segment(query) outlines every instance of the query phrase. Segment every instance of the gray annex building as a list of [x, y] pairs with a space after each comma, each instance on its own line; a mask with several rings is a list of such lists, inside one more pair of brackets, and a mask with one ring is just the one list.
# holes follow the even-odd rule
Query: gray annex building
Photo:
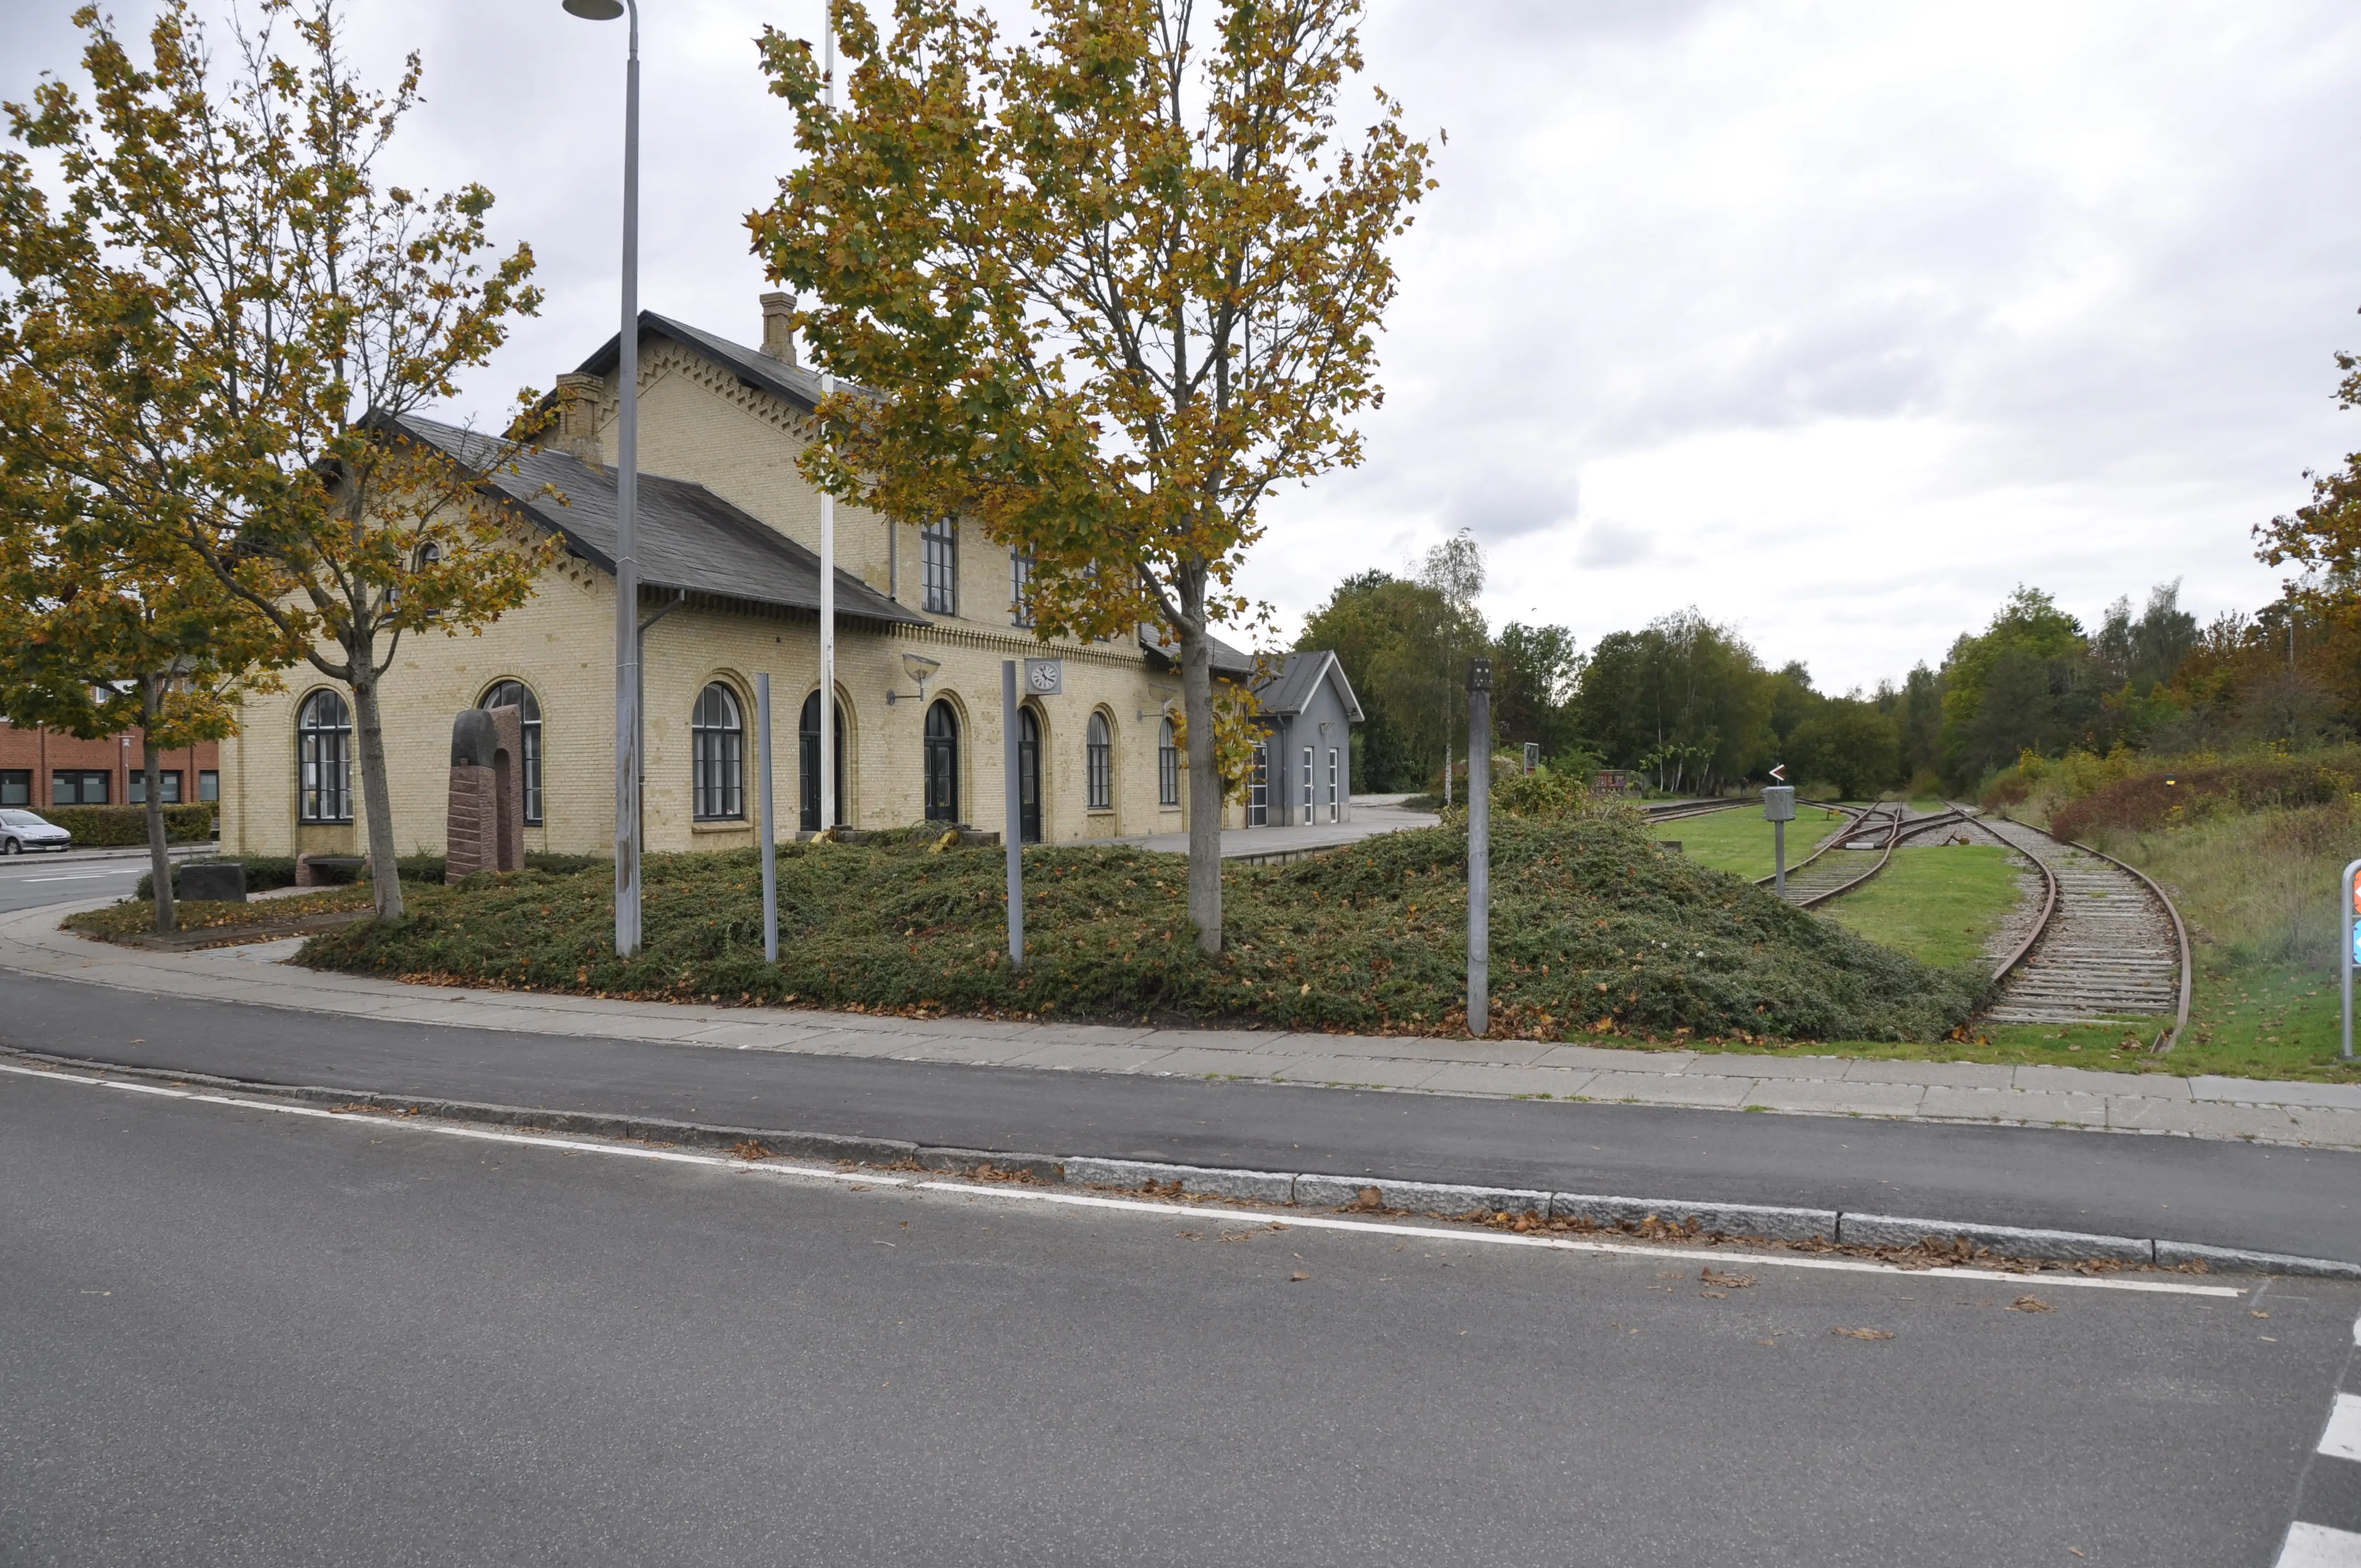
[[1256, 755], [1247, 795], [1247, 826], [1308, 825], [1351, 821], [1350, 727], [1365, 717], [1335, 653], [1324, 650], [1290, 653], [1278, 673], [1257, 689], [1267, 733]]

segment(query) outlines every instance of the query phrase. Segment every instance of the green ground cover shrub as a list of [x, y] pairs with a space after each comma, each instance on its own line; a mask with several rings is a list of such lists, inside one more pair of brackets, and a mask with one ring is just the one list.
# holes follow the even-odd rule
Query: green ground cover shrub
[[[1453, 825], [1386, 836], [1290, 866], [1225, 870], [1226, 950], [1213, 959], [1199, 954], [1184, 917], [1184, 861], [1126, 848], [1046, 848], [1027, 852], [1028, 966], [1013, 972], [1005, 959], [999, 850], [804, 843], [783, 848], [779, 858], [782, 960], [763, 961], [758, 862], [753, 851], [650, 858], [644, 876], [646, 951], [628, 962], [611, 954], [612, 890], [602, 879], [528, 872], [421, 892], [405, 920], [332, 931], [306, 946], [303, 962], [353, 971], [638, 997], [803, 1003], [883, 1011], [1252, 1024], [1373, 1033], [1448, 1033], [1463, 1025], [1466, 904], [1465, 828]], [[1494, 823], [1494, 1029], [1521, 1036], [1932, 1039], [1962, 1023], [1979, 988], [1787, 905], [1768, 893], [1658, 848], [1627, 813], [1559, 819], [1504, 817]]]
[[[148, 842], [145, 806], [115, 805], [107, 806], [54, 806], [39, 807], [40, 816], [74, 834], [74, 848], [144, 846]], [[211, 804], [195, 803], [163, 806], [168, 843], [199, 842], [210, 839], [213, 829], [214, 807]]]
[[[181, 902], [175, 906], [176, 926], [180, 930], [215, 929], [282, 923], [309, 914], [368, 908], [372, 901], [369, 888], [364, 883], [309, 892], [285, 898], [247, 903], [205, 901]], [[108, 941], [153, 935], [155, 927], [153, 905], [135, 897], [103, 908], [74, 913], [61, 923], [64, 928]]]

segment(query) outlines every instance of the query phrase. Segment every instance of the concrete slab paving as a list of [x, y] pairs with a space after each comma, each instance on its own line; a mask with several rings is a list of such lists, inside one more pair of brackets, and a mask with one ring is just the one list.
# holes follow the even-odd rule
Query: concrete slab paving
[[1697, 1053], [1675, 1050], [1639, 1052], [1578, 1044], [1568, 1044], [1554, 1047], [1534, 1063], [1539, 1066], [1577, 1068], [1604, 1071], [1646, 1071], [1660, 1074], [1679, 1072], [1699, 1059]]
[[2004, 1089], [2014, 1087], [2014, 1068], [2002, 1064], [1856, 1059], [1844, 1064], [1844, 1080], [1856, 1082], [1913, 1083], [1931, 1087], [1985, 1089]]
[[2205, 1075], [2185, 1080], [2191, 1098], [2241, 1103], [2268, 1103], [2303, 1106], [2327, 1110], [2361, 1111], [2361, 1086], [2239, 1079]]
[[1588, 1086], [1598, 1075], [1588, 1070], [1524, 1067], [1459, 1064], [1444, 1067], [1419, 1086], [1429, 1092], [1513, 1097], [1518, 1095], [1565, 1099], [1589, 1094]]
[[1853, 1083], [1838, 1080], [1765, 1080], [1757, 1081], [1742, 1103], [1747, 1106], [1760, 1105], [1774, 1111], [1901, 1115], [1916, 1113], [1927, 1091], [1922, 1085]]
[[1368, 1085], [1403, 1089], [1419, 1088], [1443, 1069], [1435, 1063], [1339, 1056], [1290, 1058], [1271, 1075], [1282, 1081]]
[[1693, 1077], [1677, 1074], [1601, 1071], [1581, 1091], [1587, 1098], [1598, 1101], [1735, 1109], [1747, 1103], [1758, 1081], [1751, 1079]]

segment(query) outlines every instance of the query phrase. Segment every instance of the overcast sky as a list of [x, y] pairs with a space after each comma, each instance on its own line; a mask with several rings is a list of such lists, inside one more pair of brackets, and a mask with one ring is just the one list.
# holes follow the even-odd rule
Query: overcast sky
[[[1366, 421], [1367, 465], [1278, 500], [1244, 582], [1292, 628], [1345, 573], [1402, 563], [1464, 526], [1489, 554], [1491, 618], [1565, 622], [1583, 642], [1688, 606], [1739, 626], [1770, 663], [1800, 658], [1832, 692], [1934, 662], [2019, 581], [2044, 587], [2089, 621], [2115, 596], [2178, 576], [2201, 616], [2268, 599], [2276, 579], [2252, 559], [2249, 526], [2302, 500], [2301, 474], [2361, 445], [2361, 415], [2335, 411], [2334, 350], [2361, 346], [2361, 12], [2345, 0], [2006, 5], [1380, 0], [1366, 32], [1369, 70], [1420, 130], [1448, 129], [1434, 192], [1400, 252], [1402, 287], [1382, 345], [1387, 406]], [[496, 227], [534, 247], [549, 303], [468, 392], [472, 412], [494, 416], [520, 384], [545, 387], [614, 330], [623, 31], [572, 20], [550, 0], [352, 0], [361, 54], [389, 75], [404, 48], [423, 51], [427, 101], [408, 131], [401, 172], [430, 186], [478, 179], [497, 192]], [[750, 41], [763, 22], [813, 35], [820, 0], [649, 0], [645, 26], [642, 304], [752, 342], [763, 281], [741, 226], [792, 157], [786, 105], [764, 93]], [[21, 99], [40, 70], [74, 67], [73, 0], [0, 0], [0, 94]]]

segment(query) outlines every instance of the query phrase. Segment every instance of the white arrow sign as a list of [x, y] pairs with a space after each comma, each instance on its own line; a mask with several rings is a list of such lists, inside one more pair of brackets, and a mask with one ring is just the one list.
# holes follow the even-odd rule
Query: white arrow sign
[[1769, 776], [1774, 780], [1784, 784], [1785, 779], [1784, 763], [1771, 767], [1769, 771]]

